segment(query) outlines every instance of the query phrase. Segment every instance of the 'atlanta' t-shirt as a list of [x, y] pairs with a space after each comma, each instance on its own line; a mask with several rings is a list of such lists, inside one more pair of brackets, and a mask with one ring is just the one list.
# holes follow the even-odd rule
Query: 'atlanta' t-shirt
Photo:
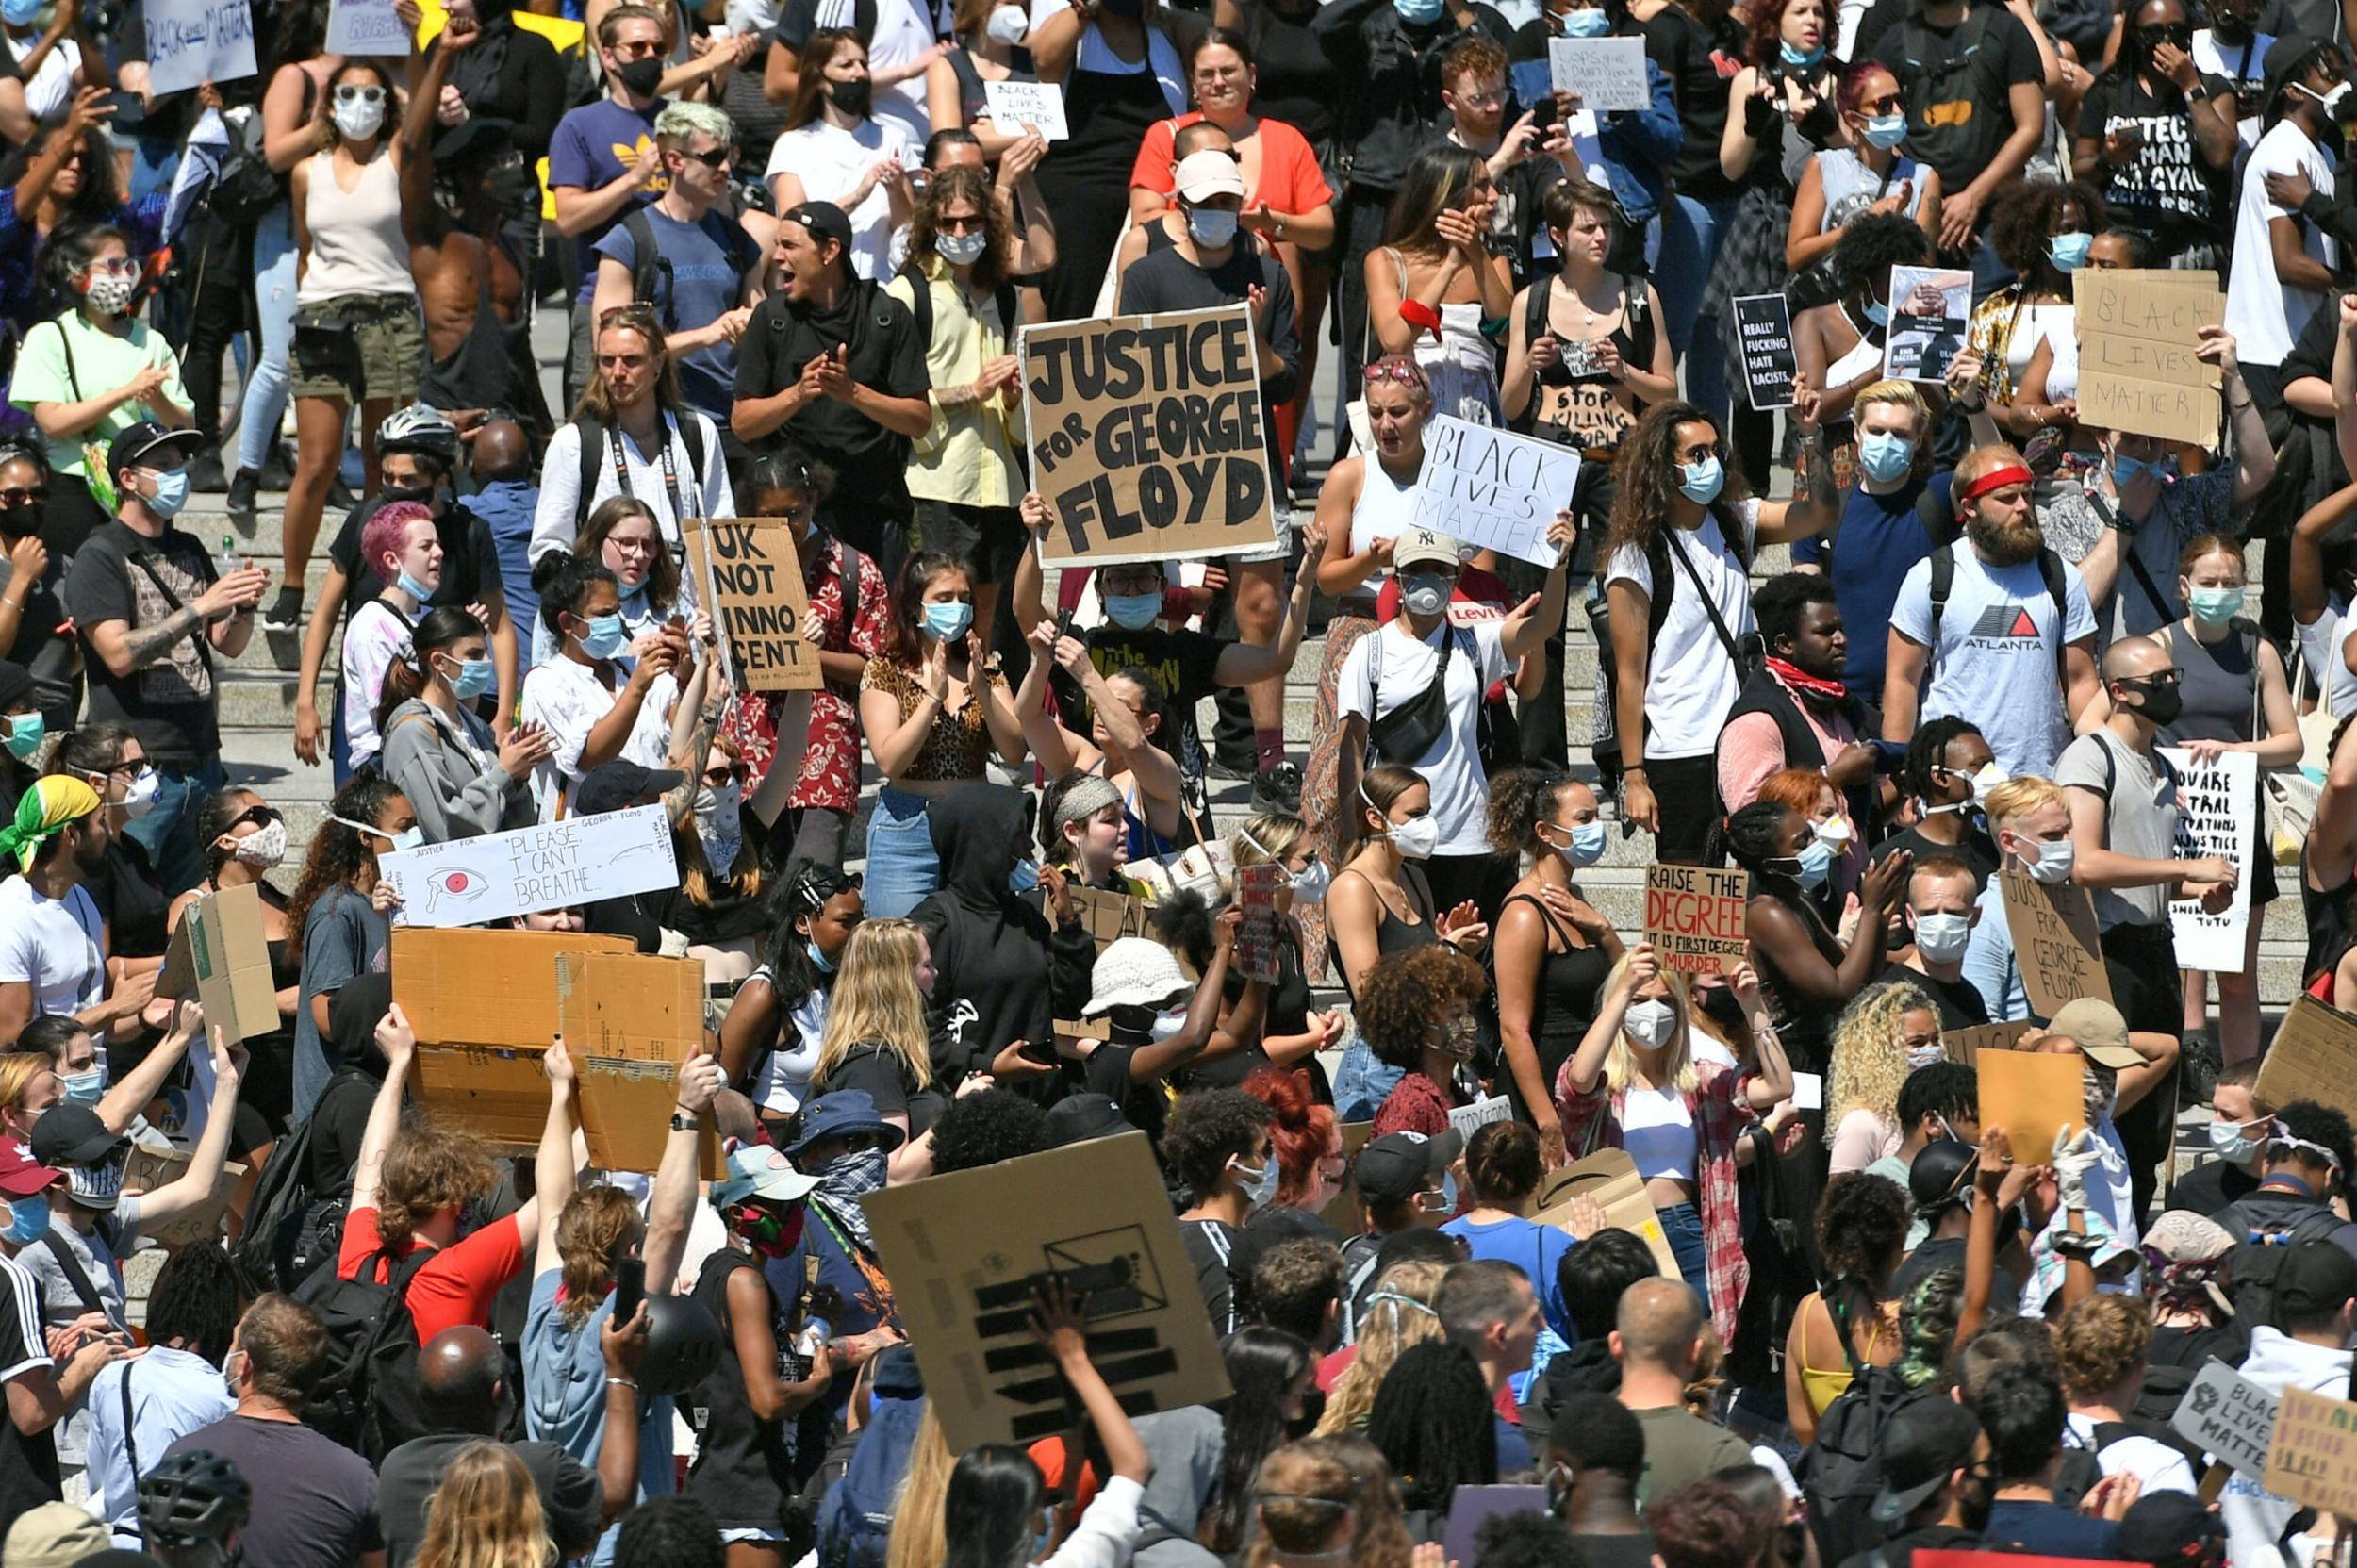
[[1919, 722], [1955, 714], [1977, 722], [1999, 765], [2011, 776], [2049, 775], [2070, 735], [2057, 674], [2057, 644], [2093, 636], [2095, 622], [2079, 569], [2066, 562], [2061, 567], [2068, 603], [2058, 607], [2049, 594], [2036, 559], [1991, 568], [1968, 541], [1953, 545], [1953, 575], [1936, 645], [1931, 625], [1930, 578], [1935, 557], [1927, 557], [1909, 569], [1890, 615], [1891, 629], [1931, 651]]

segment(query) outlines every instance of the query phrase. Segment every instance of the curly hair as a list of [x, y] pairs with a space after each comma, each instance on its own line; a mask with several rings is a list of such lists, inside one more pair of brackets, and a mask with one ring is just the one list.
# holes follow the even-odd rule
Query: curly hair
[[1908, 743], [1899, 777], [1901, 786], [1910, 797], [1920, 800], [1927, 798], [1934, 787], [1933, 769], [1948, 771], [1947, 752], [1950, 746], [1965, 734], [1984, 737], [1979, 727], [1970, 719], [1951, 715], [1926, 721], [1918, 728]]
[[[982, 168], [957, 166], [932, 173], [916, 200], [907, 253], [911, 258], [938, 255], [935, 242], [941, 212], [955, 200], [970, 201], [981, 218], [986, 246], [973, 265], [972, 284], [980, 295], [995, 289], [1007, 278], [1013, 239], [1010, 210], [1000, 205]], [[1002, 326], [1011, 341], [1017, 322], [1004, 322]]]
[[1792, 571], [1771, 578], [1753, 591], [1753, 603], [1755, 624], [1766, 647], [1772, 652], [1780, 638], [1797, 640], [1801, 620], [1808, 606], [1838, 603], [1832, 581], [1822, 573]]
[[[1780, 61], [1781, 24], [1793, 0], [1767, 0], [1753, 11], [1744, 41], [1742, 58], [1747, 63], [1758, 67]], [[1827, 3], [1821, 8], [1821, 46], [1825, 51], [1819, 63], [1820, 72], [1834, 64], [1831, 53], [1835, 41], [1833, 6]], [[1813, 74], [1795, 71], [1793, 75], [1813, 77]]]
[[1714, 1480], [1701, 1480], [1652, 1499], [1645, 1512], [1662, 1568], [1731, 1568], [1755, 1561], [1760, 1545], [1759, 1517], [1729, 1485]]
[[2154, 1330], [2150, 1313], [2128, 1297], [2098, 1293], [2070, 1305], [2053, 1326], [2065, 1391], [2075, 1400], [2094, 1400], [2118, 1385], [2142, 1368]]
[[600, 584], [610, 586], [619, 594], [618, 578], [598, 558], [581, 556], [568, 551], [552, 551], [533, 564], [530, 586], [539, 600], [539, 619], [562, 646], [566, 636], [558, 617], [569, 614], [585, 619], [580, 613], [591, 588]]
[[1268, 1247], [1252, 1268], [1252, 1295], [1264, 1324], [1315, 1345], [1326, 1340], [1332, 1326], [1329, 1315], [1339, 1303], [1343, 1279], [1341, 1249], [1333, 1243], [1316, 1236], [1301, 1235]]
[[[322, 820], [315, 833], [285, 911], [289, 938], [301, 944], [311, 905], [334, 888], [353, 886], [364, 868], [372, 865], [375, 857], [363, 834], [340, 821]], [[382, 821], [391, 803], [404, 798], [393, 783], [371, 765], [363, 765], [330, 801], [330, 813], [345, 821], [374, 825]]]
[[366, 71], [375, 76], [382, 92], [383, 115], [375, 135], [380, 147], [387, 150], [401, 140], [402, 120], [401, 95], [386, 68], [371, 58], [350, 58], [336, 69], [325, 87], [316, 94], [313, 121], [321, 150], [328, 150], [346, 144], [348, 140], [333, 118], [333, 105], [336, 90], [344, 84], [343, 78], [354, 71]]
[[933, 1174], [944, 1175], [978, 1168], [1046, 1150], [1050, 1145], [1047, 1113], [1027, 1098], [1005, 1088], [993, 1087], [954, 1098], [941, 1110], [933, 1125]]
[[1912, 1212], [1906, 1193], [1886, 1176], [1852, 1170], [1828, 1178], [1813, 1220], [1824, 1266], [1837, 1284], [1847, 1279], [1877, 1292], [1903, 1253]]
[[1832, 1042], [1830, 1081], [1827, 1086], [1824, 1143], [1831, 1147], [1840, 1120], [1850, 1110], [1865, 1109], [1888, 1125], [1897, 1126], [1899, 1096], [1909, 1072], [1900, 1032], [1904, 1014], [1920, 1009], [1938, 1011], [1930, 996], [1912, 982], [1895, 981], [1868, 986], [1853, 999], [1836, 1024]]
[[383, 1165], [378, 1204], [378, 1230], [385, 1247], [397, 1252], [407, 1247], [419, 1227], [442, 1211], [458, 1209], [496, 1187], [500, 1177], [486, 1143], [475, 1134], [454, 1127], [428, 1124], [404, 1130], [393, 1138]]
[[1571, 773], [1523, 767], [1491, 775], [1486, 829], [1487, 843], [1500, 855], [1543, 855], [1547, 848], [1536, 834], [1538, 823], [1552, 822], [1562, 806], [1563, 793], [1575, 786], [1585, 790], [1589, 787]]
[[1196, 1090], [1180, 1096], [1170, 1107], [1160, 1145], [1168, 1166], [1198, 1198], [1217, 1190], [1230, 1158], [1247, 1155], [1267, 1130], [1274, 1115], [1266, 1102], [1241, 1089]]
[[622, 1190], [602, 1182], [580, 1188], [565, 1203], [557, 1220], [555, 1236], [564, 1295], [558, 1311], [569, 1329], [579, 1329], [601, 1301], [613, 1280], [616, 1260], [644, 1230], [634, 1199]]
[[1647, 552], [1655, 535], [1672, 514], [1673, 498], [1678, 498], [1680, 429], [1697, 423], [1710, 429], [1725, 479], [1718, 504], [1733, 504], [1747, 494], [1741, 465], [1729, 461], [1723, 432], [1718, 421], [1690, 403], [1673, 400], [1651, 405], [1623, 439], [1613, 469], [1615, 487], [1602, 555], [1606, 558], [1625, 546]]
[[2002, 185], [1991, 196], [1989, 239], [1992, 249], [2004, 265], [2026, 279], [2055, 273], [2048, 249], [2050, 231], [2067, 206], [2077, 205], [2089, 234], [2100, 234], [2110, 226], [2107, 207], [2100, 191], [2086, 181], [2032, 181], [2016, 178]]
[[1336, 1120], [1332, 1107], [1315, 1102], [1304, 1074], [1272, 1065], [1254, 1070], [1242, 1083], [1243, 1090], [1269, 1106], [1272, 1117], [1268, 1129], [1272, 1150], [1279, 1163], [1280, 1178], [1275, 1201], [1279, 1205], [1293, 1205], [1315, 1187], [1319, 1168], [1336, 1141]]
[[1933, 257], [1932, 244], [1915, 219], [1899, 213], [1856, 216], [1846, 222], [1830, 261], [1843, 296], [1887, 279], [1891, 267], [1927, 265]]
[[1366, 1434], [1401, 1478], [1403, 1498], [1409, 1510], [1445, 1509], [1459, 1485], [1494, 1485], [1498, 1472], [1495, 1428], [1489, 1392], [1478, 1363], [1469, 1351], [1443, 1339], [1415, 1345], [1402, 1352], [1377, 1389], [1366, 1422]]
[[1394, 1264], [1381, 1274], [1357, 1322], [1357, 1355], [1329, 1392], [1326, 1409], [1314, 1431], [1319, 1436], [1350, 1432], [1364, 1422], [1384, 1378], [1404, 1351], [1412, 1346], [1443, 1337], [1443, 1328], [1433, 1305], [1449, 1265], [1433, 1262], [1412, 1261]]
[[1356, 1019], [1360, 1032], [1378, 1058], [1389, 1065], [1413, 1070], [1433, 1042], [1453, 1003], [1473, 1004], [1486, 992], [1486, 977], [1479, 964], [1449, 945], [1437, 943], [1380, 958], [1371, 968], [1356, 998]]

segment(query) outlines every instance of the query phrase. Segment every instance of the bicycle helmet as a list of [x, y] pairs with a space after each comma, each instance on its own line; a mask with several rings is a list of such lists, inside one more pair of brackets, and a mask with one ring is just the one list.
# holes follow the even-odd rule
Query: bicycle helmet
[[420, 404], [414, 404], [396, 410], [377, 428], [378, 454], [411, 453], [434, 457], [448, 465], [454, 462], [461, 443], [456, 425], [443, 412]]
[[250, 1517], [252, 1501], [251, 1486], [234, 1462], [209, 1450], [190, 1450], [164, 1458], [138, 1480], [138, 1512], [142, 1530], [151, 1543], [185, 1547], [222, 1543]]

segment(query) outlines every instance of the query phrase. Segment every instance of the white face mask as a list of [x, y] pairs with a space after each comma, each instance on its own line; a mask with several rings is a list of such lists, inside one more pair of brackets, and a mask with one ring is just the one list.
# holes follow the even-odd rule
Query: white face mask
[[372, 102], [364, 99], [337, 102], [332, 110], [332, 117], [340, 134], [349, 140], [365, 140], [374, 136], [383, 124], [385, 112], [382, 101]]
[[1992, 759], [1972, 777], [1972, 804], [1985, 809], [1989, 795], [1997, 788], [2010, 780], [2010, 774]]
[[1846, 847], [1853, 837], [1853, 831], [1847, 818], [1838, 813], [1815, 826], [1814, 833], [1817, 839], [1838, 852]]
[[1428, 815], [1391, 825], [1389, 835], [1394, 847], [1404, 859], [1418, 861], [1428, 859], [1437, 850], [1441, 831], [1436, 818]]
[[986, 22], [985, 30], [989, 38], [1010, 47], [1019, 45], [1028, 33], [1028, 14], [1024, 8], [1017, 6], [1003, 6], [994, 8]]
[[1675, 1031], [1676, 1014], [1672, 1004], [1667, 999], [1648, 999], [1632, 1002], [1624, 1014], [1623, 1028], [1632, 1040], [1648, 1049], [1657, 1049], [1668, 1043]]
[[1162, 1010], [1157, 1014], [1149, 1031], [1151, 1040], [1157, 1044], [1175, 1037], [1184, 1030], [1190, 1009], [1188, 1002], [1182, 1001], [1174, 1007]]
[[1969, 940], [1971, 919], [1967, 914], [1933, 913], [1918, 916], [1915, 920], [1914, 931], [1917, 948], [1927, 961], [1942, 964], [1955, 962], [1963, 958]]
[[233, 854], [242, 864], [261, 869], [272, 869], [283, 863], [288, 840], [287, 829], [283, 820], [274, 820], [265, 824], [253, 834], [238, 840]]
[[2030, 875], [2040, 883], [2057, 885], [2069, 882], [2075, 860], [2075, 843], [2068, 838], [2039, 842], [2028, 846], [2036, 849], [2038, 858], [2027, 867]]

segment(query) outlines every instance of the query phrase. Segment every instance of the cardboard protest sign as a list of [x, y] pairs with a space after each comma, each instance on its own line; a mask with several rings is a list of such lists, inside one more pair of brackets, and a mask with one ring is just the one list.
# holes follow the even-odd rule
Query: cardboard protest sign
[[1355, 1183], [1356, 1160], [1372, 1137], [1373, 1122], [1342, 1123], [1338, 1129], [1343, 1141], [1344, 1155], [1351, 1174], [1346, 1176], [1342, 1186], [1321, 1213], [1322, 1217], [1346, 1237], [1364, 1232], [1363, 1205]]
[[254, 26], [249, 0], [145, 0], [144, 11], [151, 91], [158, 95], [197, 87], [207, 81], [218, 84], [256, 74]]
[[984, 81], [986, 106], [984, 115], [1002, 135], [1014, 135], [1022, 130], [1034, 130], [1046, 140], [1052, 142], [1069, 139], [1063, 88], [1052, 82]]
[[1043, 565], [1102, 565], [1227, 554], [1276, 543], [1256, 334], [1247, 305], [1214, 309], [1048, 323], [1024, 328], [1019, 340], [1035, 487], [1057, 518], [1041, 549]]
[[173, 933], [154, 994], [176, 1000], [194, 990], [203, 1011], [206, 1033], [190, 1048], [191, 1058], [205, 1049], [204, 1041], [218, 1027], [235, 1043], [272, 1033], [282, 1025], [261, 916], [259, 885], [249, 883], [198, 896]]
[[1791, 406], [1794, 384], [1799, 372], [1788, 302], [1784, 294], [1736, 297], [1733, 301], [1742, 355], [1746, 390], [1752, 409], [1761, 412]]
[[818, 689], [824, 684], [817, 651], [804, 636], [809, 602], [790, 522], [781, 519], [689, 520], [685, 536], [691, 565], [710, 607], [733, 680], [739, 688], [766, 692]]
[[[248, 1169], [241, 1162], [226, 1161], [207, 1200], [160, 1225], [141, 1224], [140, 1235], [172, 1246], [206, 1244], [218, 1237], [229, 1197]], [[130, 1147], [122, 1181], [123, 1194], [151, 1194], [182, 1179], [192, 1161], [190, 1153], [135, 1141]]]
[[2283, 1389], [2262, 1475], [2262, 1484], [2274, 1494], [2334, 1514], [2357, 1515], [2357, 1403], [2335, 1399], [2291, 1383]]
[[2078, 397], [2082, 417], [2089, 423], [2189, 444], [2207, 445], [2216, 440], [2220, 420], [2218, 370], [2194, 357], [2200, 327], [2222, 324], [2224, 303], [2216, 272], [2084, 268], [2072, 274], [2075, 328], [2079, 344]]
[[1149, 935], [1153, 900], [1100, 888], [1072, 885], [1067, 890], [1076, 914], [1094, 938], [1098, 954], [1114, 941], [1125, 936]]
[[1243, 916], [1236, 941], [1234, 959], [1237, 970], [1247, 982], [1260, 981], [1274, 984], [1279, 978], [1277, 895], [1284, 881], [1284, 868], [1273, 863], [1239, 868], [1237, 875], [1238, 895]]
[[1999, 1127], [2006, 1131], [2015, 1160], [2031, 1164], [2045, 1164], [2059, 1133], [2067, 1131], [2073, 1137], [2085, 1126], [2084, 1063], [2076, 1052], [1989, 1051], [1976, 1063], [1980, 1118], [1983, 1128]]
[[2168, 909], [2177, 964], [2185, 969], [2235, 974], [2243, 967], [2250, 916], [2250, 884], [2258, 823], [2257, 758], [2250, 752], [2228, 752], [2205, 764], [2182, 748], [2165, 747], [2160, 750], [2178, 773], [2181, 816], [2179, 854], [2188, 856], [2219, 856], [2234, 866], [2241, 874], [2229, 907], [2215, 915], [2204, 910], [2197, 899], [2171, 899]]
[[1643, 940], [1655, 948], [1665, 969], [1695, 972], [1723, 971], [1745, 957], [1749, 876], [1747, 871], [1658, 864], [1647, 869]]
[[331, 0], [326, 44], [329, 53], [364, 56], [407, 56], [411, 51], [411, 33], [396, 13], [393, 0]]
[[2293, 999], [2264, 1058], [2253, 1093], [2262, 1102], [2278, 1106], [2305, 1099], [2357, 1116], [2357, 1018], [2303, 993]]
[[677, 885], [679, 871], [665, 807], [656, 804], [562, 820], [385, 854], [379, 859], [380, 873], [403, 899], [394, 919], [398, 925], [441, 927], [483, 925], [519, 916]]
[[1949, 362], [1965, 348], [1971, 304], [1971, 273], [1967, 270], [1898, 266], [1892, 269], [1889, 297], [1890, 317], [1885, 342], [1884, 375], [1892, 379], [1935, 383], [1943, 381]]
[[1553, 567], [1560, 551], [1546, 539], [1558, 510], [1571, 506], [1580, 466], [1579, 452], [1554, 442], [1532, 439], [1437, 413], [1426, 420], [1424, 460], [1413, 499], [1412, 523], [1451, 536], [1464, 545], [1483, 547], [1544, 567]]
[[1511, 1120], [1511, 1102], [1505, 1096], [1481, 1096], [1467, 1105], [1453, 1107], [1447, 1112], [1451, 1127], [1469, 1142], [1480, 1128], [1493, 1123]]
[[1625, 1230], [1647, 1241], [1665, 1278], [1679, 1278], [1679, 1266], [1632, 1157], [1621, 1148], [1605, 1148], [1557, 1170], [1540, 1186], [1531, 1216], [1535, 1221], [1569, 1230], [1572, 1199], [1582, 1196], [1592, 1199], [1602, 1208], [1607, 1227]]
[[986, 1443], [1026, 1444], [1070, 1428], [1074, 1420], [1063, 1380], [1030, 1329], [1032, 1290], [1053, 1276], [1082, 1296], [1090, 1357], [1128, 1412], [1139, 1414], [1223, 1399], [1231, 1387], [1146, 1135], [1135, 1133], [1084, 1143], [867, 1195], [862, 1202], [931, 1400], [952, 1453]]
[[2052, 885], [2039, 883], [2025, 870], [2010, 867], [2002, 871], [2003, 902], [2016, 956], [2033, 1013], [2049, 1019], [2067, 1002], [2089, 996], [2111, 1001], [2112, 989], [2098, 945], [2098, 931], [2089, 894], [2071, 884]]
[[1591, 111], [1644, 110], [1652, 104], [1642, 39], [1633, 38], [1550, 39], [1548, 57], [1554, 89], [1580, 93], [1580, 107]]
[[2234, 1368], [2216, 1359], [2209, 1361], [2187, 1387], [2169, 1421], [2173, 1429], [2231, 1468], [2255, 1479], [2263, 1477], [2280, 1404], [2276, 1395], [2242, 1377]]
[[2028, 1019], [2010, 1022], [1980, 1025], [1943, 1031], [1939, 1038], [1948, 1060], [1973, 1066], [1982, 1051], [2016, 1049], [2020, 1035], [2033, 1027]]

